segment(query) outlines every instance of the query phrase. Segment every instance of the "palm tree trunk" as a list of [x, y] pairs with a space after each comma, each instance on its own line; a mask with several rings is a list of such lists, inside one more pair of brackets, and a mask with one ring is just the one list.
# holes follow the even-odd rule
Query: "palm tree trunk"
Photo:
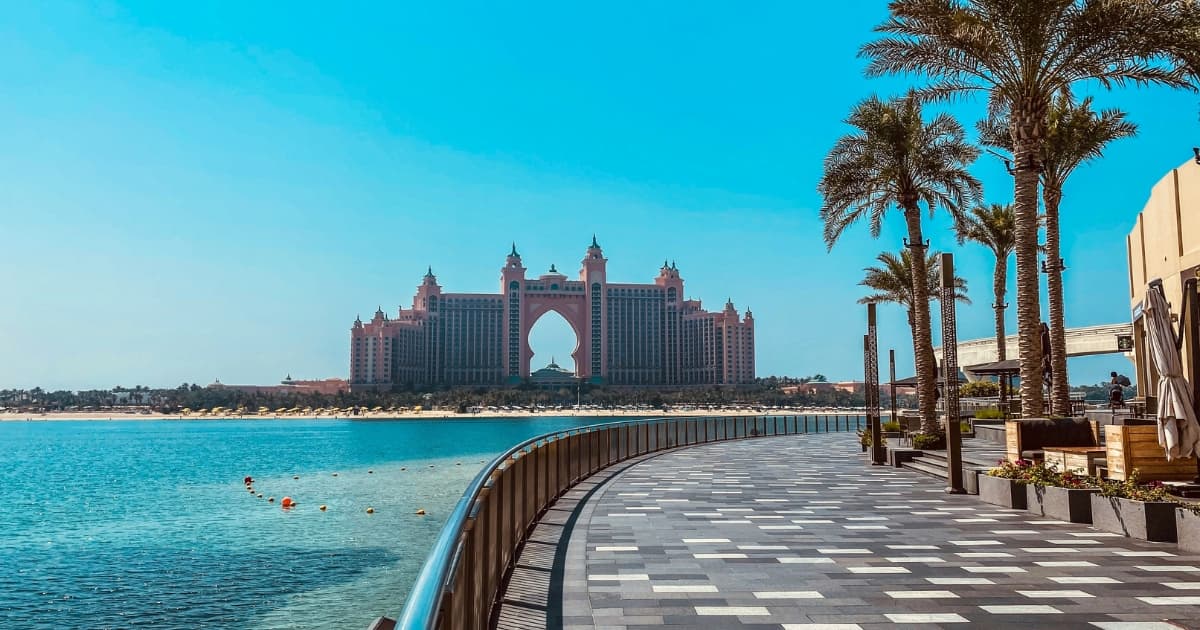
[[1022, 417], [1041, 417], [1044, 412], [1041, 365], [1039, 283], [1038, 276], [1038, 192], [1040, 177], [1040, 158], [1045, 120], [1045, 105], [1038, 107], [1032, 98], [1015, 100], [1011, 117], [1016, 169], [1014, 174], [1015, 246], [1017, 273], [1017, 284], [1016, 288], [1021, 386], [1020, 391]]
[[1059, 206], [1061, 199], [1061, 190], [1055, 186], [1047, 186], [1043, 191], [1044, 208], [1046, 221], [1046, 256], [1048, 269], [1047, 282], [1049, 321], [1051, 344], [1051, 415], [1063, 417], [1070, 416], [1071, 412], [1066, 357], [1064, 304], [1062, 274], [1059, 262], [1061, 256], [1059, 226]]
[[918, 395], [922, 432], [932, 433], [939, 429], [936, 414], [936, 365], [932, 349], [932, 345], [928, 277], [921, 224], [920, 210], [915, 201], [904, 208], [910, 245], [913, 249], [911, 257], [912, 265], [913, 304], [914, 322], [913, 335], [918, 387]]
[[1005, 361], [1007, 357], [1005, 321], [1005, 306], [1004, 301], [1006, 292], [1007, 276], [1007, 259], [998, 257], [994, 270], [993, 285], [994, 295], [995, 327], [998, 356], [998, 361]]

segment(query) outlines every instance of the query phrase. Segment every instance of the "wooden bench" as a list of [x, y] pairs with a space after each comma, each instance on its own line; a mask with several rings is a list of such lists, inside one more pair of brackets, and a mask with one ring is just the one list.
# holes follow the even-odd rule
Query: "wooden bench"
[[1106, 447], [1106, 465], [1108, 478], [1114, 480], [1125, 480], [1134, 469], [1138, 469], [1138, 476], [1140, 481], [1191, 481], [1197, 477], [1197, 461], [1193, 458], [1181, 459], [1167, 462], [1163, 448], [1158, 444], [1157, 425], [1109, 425], [1105, 427]]
[[1099, 438], [1099, 426], [1097, 422], [1078, 418], [1056, 420], [1041, 418], [1011, 420], [1005, 421], [1006, 455], [1009, 461], [1025, 460], [1040, 460], [1044, 458], [1043, 447], [1098, 447], [1100, 443]]

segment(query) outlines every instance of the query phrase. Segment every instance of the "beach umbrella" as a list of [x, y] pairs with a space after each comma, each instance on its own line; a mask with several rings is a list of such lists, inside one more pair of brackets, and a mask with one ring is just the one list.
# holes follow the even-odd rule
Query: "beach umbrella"
[[1195, 415], [1191, 389], [1183, 374], [1182, 362], [1177, 346], [1168, 305], [1160, 284], [1154, 283], [1147, 292], [1144, 313], [1151, 357], [1159, 374], [1157, 411], [1159, 444], [1163, 447], [1168, 461], [1194, 456], [1200, 449], [1200, 426]]

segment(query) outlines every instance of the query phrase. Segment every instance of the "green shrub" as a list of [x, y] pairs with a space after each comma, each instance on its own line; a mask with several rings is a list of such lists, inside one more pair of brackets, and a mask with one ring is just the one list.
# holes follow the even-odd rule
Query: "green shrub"
[[895, 421], [890, 421], [882, 423], [882, 430], [885, 432], [897, 432], [901, 430], [901, 426], [899, 422]]
[[912, 439], [913, 447], [917, 449], [926, 450], [940, 450], [946, 448], [946, 437], [944, 433], [940, 432], [934, 433], [918, 433], [913, 435]]
[[975, 411], [974, 416], [977, 419], [1004, 419], [1004, 413], [999, 409], [995, 407], [979, 408]]
[[990, 381], [975, 381], [961, 385], [959, 391], [961, 397], [987, 397], [998, 396], [1000, 392], [1000, 388], [997, 383]]

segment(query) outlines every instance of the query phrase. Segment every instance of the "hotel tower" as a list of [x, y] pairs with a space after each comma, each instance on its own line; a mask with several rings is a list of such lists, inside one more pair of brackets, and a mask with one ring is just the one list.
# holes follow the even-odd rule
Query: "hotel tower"
[[573, 354], [577, 377], [592, 383], [622, 386], [734, 385], [754, 381], [754, 321], [749, 309], [742, 318], [729, 300], [719, 312], [704, 311], [699, 300], [684, 300], [684, 284], [676, 265], [664, 263], [652, 284], [610, 283], [602, 250], [594, 237], [584, 256], [578, 278], [573, 281], [552, 266], [547, 273], [530, 279], [514, 244], [502, 270], [499, 294], [445, 293], [430, 268], [418, 288], [410, 309], [401, 308], [394, 318], [377, 309], [371, 321], [355, 320], [351, 330], [350, 383], [356, 389], [398, 386], [514, 385], [529, 377], [532, 352], [527, 339], [538, 318], [553, 310], [567, 320], [578, 340]]

